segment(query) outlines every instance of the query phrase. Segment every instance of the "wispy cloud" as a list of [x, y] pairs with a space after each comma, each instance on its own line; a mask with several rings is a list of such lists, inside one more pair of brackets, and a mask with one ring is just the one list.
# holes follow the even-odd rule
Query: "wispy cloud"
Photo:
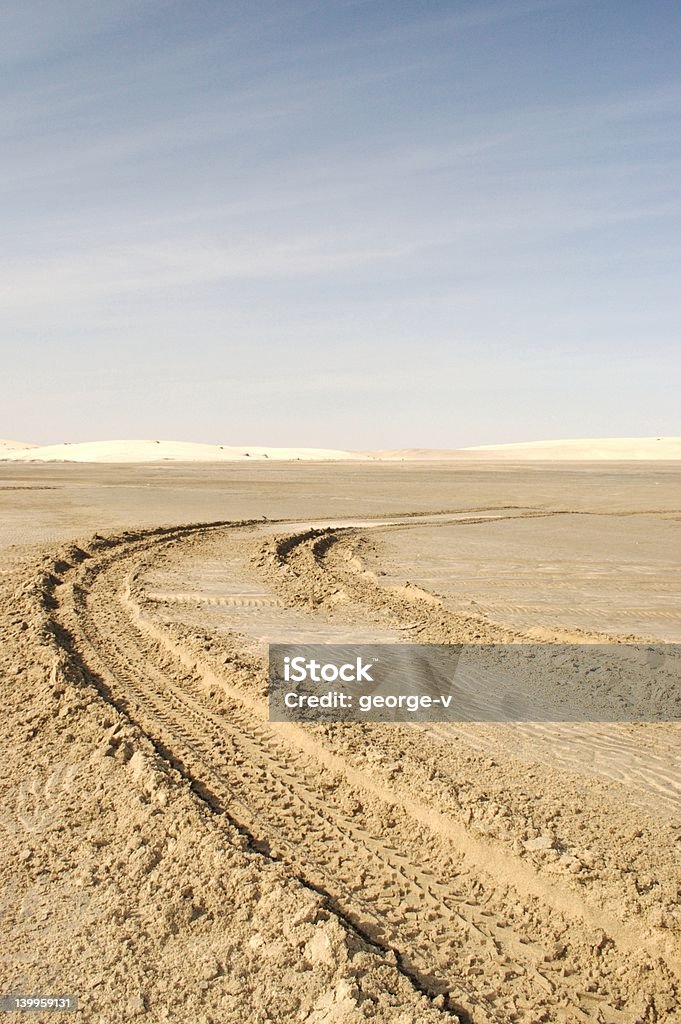
[[85, 304], [118, 295], [219, 283], [229, 280], [317, 276], [401, 258], [409, 254], [409, 248], [374, 247], [370, 244], [359, 246], [356, 239], [324, 236], [320, 237], [304, 237], [284, 243], [245, 242], [240, 245], [221, 246], [185, 239], [176, 245], [121, 247], [88, 252], [58, 253], [53, 257], [5, 265], [0, 282], [0, 300], [7, 312], [11, 309], [70, 306], [75, 302]]

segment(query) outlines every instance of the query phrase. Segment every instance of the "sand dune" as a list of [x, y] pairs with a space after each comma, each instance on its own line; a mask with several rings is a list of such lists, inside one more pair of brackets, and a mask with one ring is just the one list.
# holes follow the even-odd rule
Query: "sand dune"
[[23, 450], [38, 447], [32, 444], [10, 440], [4, 440], [0, 439], [0, 457], [6, 452]]
[[462, 449], [463, 453], [504, 459], [573, 460], [681, 460], [681, 437], [653, 437], [651, 438], [591, 438], [539, 441], [511, 444], [478, 446]]
[[681, 437], [662, 437], [658, 438], [589, 438], [537, 441], [520, 443], [476, 446], [453, 449], [407, 448], [383, 450], [363, 453], [374, 459], [382, 461], [451, 461], [474, 460], [511, 460], [515, 461], [538, 460], [552, 461], [557, 460], [589, 461], [614, 460], [681, 460]]
[[19, 461], [105, 463], [144, 463], [165, 461], [182, 462], [207, 462], [259, 460], [289, 460], [336, 461], [362, 457], [350, 452], [327, 449], [229, 446], [184, 442], [148, 440], [116, 440], [52, 445], [41, 447], [33, 447], [18, 451], [1, 450], [0, 457], [8, 460]]
[[451, 449], [410, 448], [370, 451], [355, 451], [305, 447], [287, 448], [252, 446], [234, 446], [158, 440], [124, 440], [66, 443], [44, 446], [30, 445], [12, 441], [0, 441], [0, 460], [22, 462], [149, 463], [166, 461], [181, 462], [219, 462], [273, 460], [339, 461], [344, 460], [373, 461], [449, 461], [494, 460], [523, 461], [681, 460], [681, 437], [661, 437], [657, 438], [592, 438], [530, 442]]

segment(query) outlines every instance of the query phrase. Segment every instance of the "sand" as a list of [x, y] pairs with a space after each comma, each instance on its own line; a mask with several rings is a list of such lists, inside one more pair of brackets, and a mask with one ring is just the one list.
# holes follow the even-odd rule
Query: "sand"
[[656, 460], [681, 460], [681, 437], [623, 438], [592, 438], [538, 441], [512, 444], [477, 446], [461, 449], [474, 455], [488, 454], [495, 459], [506, 458], [514, 460], [536, 459], [541, 460], [639, 460], [647, 461]]
[[158, 440], [113, 440], [42, 446], [32, 446], [25, 450], [14, 450], [13, 442], [0, 442], [0, 451], [5, 459], [17, 461], [108, 463], [143, 463], [168, 461], [193, 462], [215, 462], [248, 460], [301, 460], [332, 461], [358, 458], [353, 453], [328, 449], [304, 448], [241, 447]]
[[468, 460], [551, 461], [636, 461], [681, 460], [681, 437], [665, 438], [598, 438], [532, 442], [517, 444], [491, 445], [452, 449], [411, 448], [371, 451], [358, 451], [297, 447], [287, 448], [206, 444], [160, 440], [116, 440], [55, 444], [46, 446], [28, 445], [10, 441], [0, 441], [0, 459], [9, 461], [72, 462], [116, 464], [171, 462], [226, 462], [246, 460], [299, 461], [464, 461]]
[[0, 457], [6, 453], [17, 451], [25, 451], [26, 449], [38, 447], [37, 446], [23, 442], [8, 440], [0, 440]]
[[1, 864], [3, 988], [78, 992], [84, 1021], [321, 1022], [596, 1022], [678, 1021], [681, 949], [679, 908], [679, 728], [671, 725], [579, 725], [305, 726], [268, 723], [264, 693], [266, 645], [272, 639], [474, 642], [574, 637], [673, 639], [678, 622], [659, 613], [678, 608], [681, 502], [678, 469], [670, 463], [511, 466], [507, 463], [281, 463], [89, 465], [19, 462], [0, 465], [0, 587], [3, 775]]

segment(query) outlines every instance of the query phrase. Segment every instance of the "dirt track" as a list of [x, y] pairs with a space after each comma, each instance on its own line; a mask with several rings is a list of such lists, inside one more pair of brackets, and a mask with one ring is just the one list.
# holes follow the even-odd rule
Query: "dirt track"
[[[356, 635], [437, 642], [520, 639], [522, 631], [454, 610], [416, 587], [384, 586], [375, 574], [374, 525], [353, 520], [332, 529], [289, 523], [221, 524], [133, 531], [72, 546], [12, 574], [13, 611], [7, 602], [7, 664], [16, 664], [20, 650], [38, 652], [22, 685], [27, 728], [16, 749], [31, 751], [41, 782], [33, 794], [68, 816], [73, 789], [51, 773], [50, 735], [70, 729], [72, 752], [63, 761], [82, 766], [75, 806], [85, 803], [82, 786], [100, 793], [98, 812], [74, 829], [71, 856], [57, 820], [16, 835], [30, 893], [42, 873], [72, 907], [70, 872], [86, 871], [79, 890], [93, 900], [106, 889], [96, 922], [85, 908], [69, 956], [54, 978], [80, 992], [87, 1020], [183, 1019], [198, 1007], [206, 1020], [424, 1020], [629, 1022], [679, 1019], [678, 831], [673, 814], [676, 781], [661, 785], [678, 734], [666, 728], [625, 726], [610, 736], [562, 737], [573, 764], [550, 758], [550, 735], [542, 758], [528, 759], [503, 727], [294, 726], [266, 722], [264, 643], [266, 637]], [[648, 774], [618, 783], [601, 756], [589, 768], [578, 749], [595, 744], [638, 749]], [[253, 871], [259, 880], [220, 898], [227, 920], [207, 897], [218, 853], [226, 845], [249, 863], [223, 865], [222, 881]], [[93, 958], [110, 965], [121, 956], [122, 932], [130, 941], [128, 972], [97, 981]], [[202, 909], [167, 923], [168, 894], [176, 890]], [[5, 907], [20, 951], [31, 948], [26, 915]], [[184, 990], [182, 1009], [173, 1010], [162, 985], [169, 971]], [[59, 936], [43, 929], [44, 956], [60, 950]], [[40, 979], [40, 961], [23, 960], [28, 976]], [[652, 801], [649, 815], [640, 812], [641, 785]], [[111, 890], [112, 878], [128, 903], [119, 908]], [[292, 957], [306, 968], [289, 977]], [[148, 922], [141, 908], [141, 893], [150, 901]], [[102, 873], [102, 852], [110, 851], [109, 871]], [[272, 931], [257, 923], [259, 905]], [[130, 850], [131, 822], [140, 840]], [[188, 835], [177, 835], [177, 821], [185, 822]], [[186, 1002], [193, 975], [197, 992]]]

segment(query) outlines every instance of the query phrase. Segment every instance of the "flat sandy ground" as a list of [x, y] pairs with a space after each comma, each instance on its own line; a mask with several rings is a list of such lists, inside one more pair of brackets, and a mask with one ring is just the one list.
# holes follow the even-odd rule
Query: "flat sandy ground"
[[626, 1024], [681, 1020], [680, 731], [671, 724], [575, 724], [301, 725], [268, 723], [265, 685], [267, 645], [271, 640], [469, 642], [681, 641], [681, 465], [673, 463], [521, 464], [453, 464], [0, 465], [0, 592], [3, 774], [2, 778], [1, 991], [77, 995], [86, 1021], [311, 1022], [591, 1022]]

